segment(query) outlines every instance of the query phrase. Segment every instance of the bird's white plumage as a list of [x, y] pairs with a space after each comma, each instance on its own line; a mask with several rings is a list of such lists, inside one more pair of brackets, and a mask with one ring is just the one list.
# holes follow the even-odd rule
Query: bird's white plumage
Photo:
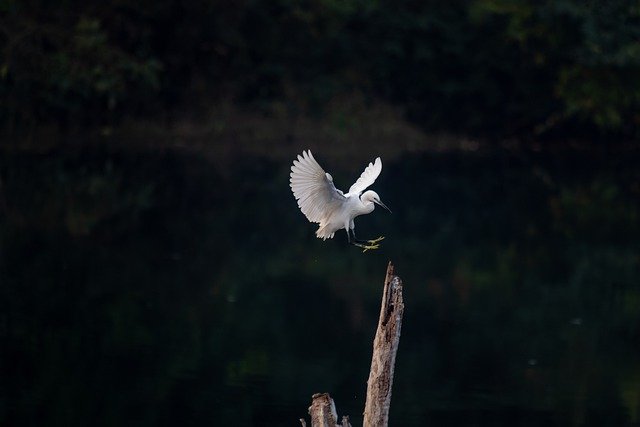
[[332, 238], [337, 230], [344, 228], [349, 234], [349, 229], [354, 229], [353, 218], [360, 215], [372, 212], [374, 208], [373, 204], [377, 203], [384, 206], [380, 201], [377, 193], [370, 191], [360, 196], [363, 190], [373, 184], [381, 172], [383, 165], [379, 156], [374, 162], [369, 164], [358, 179], [351, 187], [347, 195], [335, 188], [331, 175], [325, 172], [315, 159], [309, 149], [296, 157], [291, 168], [290, 185], [298, 205], [308, 220], [320, 224], [315, 236], [323, 239]]
[[290, 185], [296, 199], [301, 210], [305, 215], [309, 221], [321, 224], [327, 220], [336, 209], [340, 208], [345, 199], [344, 195], [335, 188], [331, 176], [324, 171], [316, 161], [310, 151], [304, 151], [292, 164], [290, 178]]
[[359, 194], [360, 193], [373, 184], [382, 171], [382, 163], [380, 157], [377, 157], [374, 162], [369, 164], [365, 169], [361, 175], [357, 180], [350, 188], [348, 194], [351, 195]]

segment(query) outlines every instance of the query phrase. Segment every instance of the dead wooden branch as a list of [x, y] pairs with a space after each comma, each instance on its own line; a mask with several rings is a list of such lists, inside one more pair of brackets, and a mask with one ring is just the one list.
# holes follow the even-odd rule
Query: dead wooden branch
[[334, 402], [328, 393], [317, 393], [312, 396], [312, 403], [309, 409], [309, 413], [311, 416], [311, 427], [337, 427], [337, 413]]
[[[393, 265], [389, 261], [385, 279], [379, 320], [373, 346], [373, 353], [367, 391], [363, 427], [387, 427], [388, 421], [392, 386], [394, 373], [395, 359], [399, 343], [404, 308], [401, 279], [394, 275]], [[312, 403], [308, 410], [311, 417], [311, 427], [351, 427], [348, 417], [344, 416], [342, 420], [342, 425], [337, 424], [337, 411], [333, 400], [328, 393], [317, 393], [312, 396]], [[302, 426], [306, 427], [305, 419], [300, 419]]]
[[[328, 393], [317, 393], [312, 396], [312, 404], [309, 408], [309, 413], [311, 416], [311, 427], [351, 427], [348, 416], [342, 416], [342, 424], [337, 424], [337, 411], [333, 400]], [[306, 427], [306, 423], [304, 419], [300, 419], [302, 427]]]
[[401, 279], [393, 274], [394, 270], [393, 265], [389, 262], [386, 275], [379, 320], [373, 346], [373, 353], [366, 398], [363, 427], [379, 427], [388, 425], [388, 420], [394, 372], [395, 360], [399, 342], [404, 308]]

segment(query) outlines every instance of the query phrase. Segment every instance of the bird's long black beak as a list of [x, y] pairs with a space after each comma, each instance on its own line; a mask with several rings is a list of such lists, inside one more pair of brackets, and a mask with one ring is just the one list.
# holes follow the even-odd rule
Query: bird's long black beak
[[391, 213], [393, 212], [385, 205], [385, 204], [380, 201], [375, 201], [374, 199], [374, 203], [375, 203], [379, 205], [387, 210]]

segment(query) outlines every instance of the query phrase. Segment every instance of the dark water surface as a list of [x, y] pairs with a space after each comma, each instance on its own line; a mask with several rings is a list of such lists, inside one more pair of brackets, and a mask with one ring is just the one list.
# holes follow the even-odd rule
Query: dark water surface
[[[354, 425], [360, 425], [382, 283], [387, 260], [392, 259], [405, 283], [406, 312], [398, 356], [391, 409], [391, 426], [640, 426], [640, 172], [638, 155], [602, 153], [510, 154], [407, 154], [387, 163], [375, 189], [394, 214], [379, 210], [356, 221], [359, 236], [387, 236], [380, 251], [363, 254], [346, 244], [344, 231], [325, 243], [314, 238], [315, 226], [305, 222], [288, 188], [289, 163], [263, 158], [235, 158], [223, 169], [196, 154], [173, 151], [160, 153], [89, 151], [1, 155], [0, 160], [0, 336], [1, 340], [0, 425], [30, 426], [208, 425], [269, 426], [299, 425], [314, 392], [330, 391], [341, 414], [349, 414]], [[353, 170], [335, 170], [329, 153], [316, 155], [333, 175], [338, 187], [346, 190], [369, 159], [362, 159]]]

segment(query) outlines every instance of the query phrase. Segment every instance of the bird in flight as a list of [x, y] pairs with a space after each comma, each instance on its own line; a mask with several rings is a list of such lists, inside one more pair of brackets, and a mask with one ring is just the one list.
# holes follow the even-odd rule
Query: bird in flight
[[382, 203], [378, 194], [374, 191], [363, 191], [374, 183], [382, 170], [382, 163], [380, 157], [368, 165], [346, 194], [336, 188], [331, 175], [325, 172], [312, 155], [311, 151], [307, 150], [297, 157], [291, 168], [290, 181], [290, 186], [300, 209], [309, 221], [320, 224], [315, 236], [322, 239], [333, 238], [336, 231], [344, 228], [347, 233], [348, 242], [366, 251], [379, 248], [379, 243], [384, 237], [368, 240], [360, 240], [355, 237], [354, 217], [371, 213], [376, 203], [391, 212], [389, 208]]

